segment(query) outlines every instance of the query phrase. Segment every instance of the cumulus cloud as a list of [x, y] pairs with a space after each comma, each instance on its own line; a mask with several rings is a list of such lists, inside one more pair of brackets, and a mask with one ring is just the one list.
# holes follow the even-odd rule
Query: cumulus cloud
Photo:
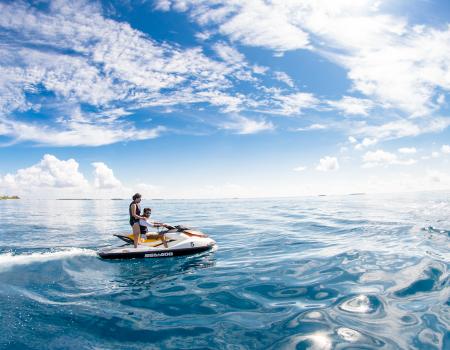
[[327, 156], [321, 159], [320, 159], [319, 163], [316, 168], [319, 171], [325, 171], [323, 172], [338, 170], [339, 168], [338, 158], [334, 157]]
[[106, 189], [117, 188], [122, 186], [121, 182], [115, 177], [112, 169], [108, 167], [105, 163], [101, 162], [93, 162], [92, 165], [94, 168], [94, 186], [99, 189]]
[[15, 194], [25, 197], [44, 198], [110, 198], [114, 197], [125, 198], [138, 191], [148, 194], [148, 196], [158, 195], [162, 193], [162, 189], [157, 186], [142, 183], [125, 185], [115, 176], [113, 171], [108, 165], [103, 162], [95, 162], [91, 163], [93, 170], [93, 177], [92, 181], [88, 181], [84, 174], [80, 170], [79, 163], [74, 159], [69, 159], [65, 160], [59, 159], [53, 155], [46, 154], [39, 162], [29, 167], [19, 169], [13, 173], [9, 173], [3, 176], [0, 175], [0, 193]]
[[10, 190], [19, 189], [26, 192], [43, 188], [82, 188], [87, 187], [88, 183], [83, 174], [79, 172], [79, 165], [74, 159], [60, 160], [51, 154], [46, 154], [40, 162], [27, 168], [20, 169], [14, 174], [6, 174], [1, 180], [2, 186]]

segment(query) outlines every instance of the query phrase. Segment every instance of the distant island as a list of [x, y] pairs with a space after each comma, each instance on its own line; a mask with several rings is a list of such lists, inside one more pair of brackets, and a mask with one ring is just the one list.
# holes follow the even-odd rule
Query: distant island
[[0, 196], [0, 200], [4, 200], [15, 199], [20, 199], [20, 197], [15, 195], [13, 196]]
[[119, 201], [126, 200], [122, 198], [56, 198], [56, 200], [61, 201], [89, 201], [104, 200], [108, 200]]

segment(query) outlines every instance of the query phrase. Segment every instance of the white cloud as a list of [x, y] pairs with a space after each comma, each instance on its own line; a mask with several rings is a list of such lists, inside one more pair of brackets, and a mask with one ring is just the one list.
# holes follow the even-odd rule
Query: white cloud
[[413, 159], [399, 159], [396, 154], [384, 151], [380, 149], [375, 151], [369, 151], [363, 155], [363, 167], [368, 168], [378, 166], [384, 166], [392, 164], [405, 165], [411, 165], [417, 162]]
[[331, 171], [338, 170], [339, 168], [338, 158], [334, 157], [327, 156], [321, 159], [320, 160], [318, 166], [315, 168], [319, 171], [323, 171], [325, 172], [327, 171]]
[[355, 145], [355, 149], [360, 150], [367, 147], [374, 145], [378, 143], [378, 140], [374, 138], [365, 137], [361, 142]]
[[195, 34], [195, 36], [198, 40], [203, 41], [205, 41], [211, 38], [212, 34], [212, 33], [208, 31], [203, 31], [205, 32], [199, 32]]
[[232, 65], [240, 65], [238, 66], [245, 64], [246, 62], [245, 56], [238, 51], [234, 48], [222, 42], [217, 43], [212, 46], [214, 50], [221, 59], [226, 62]]
[[204, 91], [196, 93], [200, 100], [207, 100], [211, 105], [218, 106], [222, 107], [222, 111], [226, 113], [237, 112], [241, 109], [245, 101], [244, 96], [239, 94], [232, 96], [222, 92], [218, 91]]
[[406, 154], [413, 154], [417, 153], [417, 151], [415, 147], [402, 147], [404, 148], [399, 148], [398, 151], [399, 153]]
[[44, 188], [82, 188], [88, 185], [87, 181], [81, 172], [79, 172], [79, 165], [74, 159], [64, 160], [60, 160], [54, 156], [47, 153], [40, 162], [28, 168], [20, 169], [14, 174], [8, 174], [4, 176], [1, 183], [10, 189], [19, 189], [26, 192]]
[[351, 136], [350, 137], [349, 135], [348, 140], [351, 144], [353, 144], [357, 143], [357, 139], [355, 137]]
[[417, 136], [424, 133], [430, 133], [439, 132], [447, 128], [450, 124], [450, 118], [440, 117], [436, 117], [432, 119], [422, 119], [413, 121], [406, 119], [401, 119], [389, 122], [379, 125], [368, 125], [365, 123], [362, 125], [357, 125], [353, 128], [355, 133], [379, 139], [392, 139], [397, 138]]
[[108, 165], [103, 162], [95, 162], [91, 164], [94, 169], [93, 174], [94, 176], [91, 184], [86, 178], [80, 170], [79, 163], [73, 159], [63, 160], [59, 159], [53, 155], [46, 154], [39, 162], [29, 167], [18, 170], [0, 177], [0, 193], [15, 194], [25, 198], [128, 198], [133, 193], [137, 191], [150, 195], [160, 195], [162, 191], [160, 187], [144, 183], [123, 185], [121, 181], [115, 177], [113, 170]]
[[289, 75], [284, 72], [280, 71], [275, 71], [274, 73], [274, 77], [275, 79], [284, 83], [290, 87], [292, 88], [294, 87], [294, 83], [292, 79]]
[[237, 115], [232, 116], [230, 121], [221, 124], [221, 128], [228, 130], [232, 130], [238, 134], [254, 134], [265, 131], [274, 130], [274, 125], [270, 121], [262, 120], [256, 120], [241, 116]]
[[304, 31], [291, 23], [287, 15], [288, 8], [287, 7], [284, 14], [278, 11], [273, 12], [273, 7], [261, 1], [242, 1], [239, 9], [226, 21], [220, 24], [219, 31], [224, 35], [228, 35], [232, 40], [241, 42], [242, 44], [250, 46], [263, 46], [279, 52], [296, 49], [305, 48], [309, 46], [308, 34]]
[[381, 150], [376, 150], [378, 151], [370, 151], [366, 153], [363, 157], [363, 161], [367, 167], [374, 166], [378, 165], [391, 164], [397, 161], [397, 157], [395, 154]]
[[315, 123], [316, 124], [312, 124], [306, 127], [300, 128], [295, 129], [298, 131], [303, 131], [320, 130], [324, 130], [328, 128], [328, 126], [323, 124]]
[[[223, 2], [219, 4], [208, 1], [197, 1], [173, 0], [170, 4], [181, 11], [191, 10], [190, 14], [192, 19], [205, 26], [217, 25], [218, 29], [221, 34], [229, 36], [234, 41], [238, 41], [245, 45], [266, 47], [279, 52], [309, 47], [309, 43], [308, 34], [296, 25], [291, 23], [290, 16], [290, 7], [288, 2], [286, 7], [283, 3], [274, 2], [270, 4], [262, 1], [245, 1]], [[164, 10], [168, 10], [170, 5], [164, 4]], [[271, 29], [276, 27], [276, 31]]]
[[357, 98], [349, 96], [343, 96], [342, 100], [334, 101], [327, 101], [328, 105], [334, 108], [342, 111], [348, 115], [358, 115], [367, 116], [370, 109], [374, 107], [374, 103], [370, 100], [366, 99]]
[[94, 168], [94, 186], [99, 189], [107, 189], [116, 188], [122, 186], [121, 182], [115, 177], [112, 169], [108, 167], [105, 163], [101, 162], [93, 162], [92, 165]]
[[441, 152], [444, 154], [450, 154], [450, 145], [443, 145], [441, 148]]
[[255, 74], [260, 74], [262, 75], [266, 73], [269, 69], [268, 67], [258, 65], [254, 65], [253, 64], [252, 69]]
[[304, 171], [308, 168], [305, 166], [298, 166], [294, 168], [293, 171], [300, 172]]
[[3, 126], [3, 131], [0, 135], [10, 136], [19, 141], [33, 141], [42, 144], [57, 146], [98, 146], [110, 144], [122, 141], [130, 141], [150, 139], [157, 137], [167, 129], [161, 126], [151, 129], [137, 129], [133, 126], [126, 123], [112, 122], [106, 123], [98, 122], [95, 124], [94, 120], [87, 122], [82, 122], [72, 119], [62, 122], [58, 128], [46, 126], [42, 126], [36, 123], [29, 123], [14, 121], [0, 119], [0, 126]]
[[276, 94], [272, 97], [279, 102], [275, 104], [279, 106], [279, 109], [272, 109], [271, 112], [276, 114], [287, 115], [294, 115], [301, 114], [303, 109], [313, 108], [320, 102], [313, 94], [309, 93], [297, 92], [299, 93], [295, 93], [286, 95]]
[[[53, 2], [45, 12], [19, 2], [0, 4], [0, 29], [7, 37], [0, 49], [0, 96], [0, 134], [19, 140], [29, 140], [52, 145], [100, 145], [126, 140], [156, 138], [163, 129], [157, 126], [148, 129], [136, 130], [131, 123], [123, 123], [129, 113], [114, 119], [103, 118], [103, 114], [119, 107], [129, 112], [140, 108], [178, 104], [207, 103], [221, 107], [224, 112], [237, 111], [240, 104], [245, 105], [247, 98], [228, 91], [233, 87], [232, 78], [243, 80], [253, 80], [253, 68], [248, 67], [244, 56], [231, 47], [223, 43], [216, 44], [216, 50], [223, 61], [209, 59], [200, 48], [181, 49], [179, 46], [158, 42], [124, 22], [118, 22], [104, 17], [99, 6], [76, 0], [71, 2], [61, 1]], [[14, 119], [14, 112], [40, 108], [39, 101], [35, 103], [36, 97], [42, 93], [54, 94], [52, 106], [56, 105], [64, 112], [56, 118], [42, 119], [40, 126]], [[77, 121], [71, 116], [82, 104], [89, 106], [98, 113], [91, 112], [87, 123]], [[169, 1], [161, 1], [156, 4], [157, 9], [168, 10], [172, 7]], [[20, 32], [20, 38], [9, 33]], [[172, 8], [181, 9], [181, 3]]]
[[[260, 0], [218, 2], [206, 0], [157, 0], [154, 8], [163, 11], [182, 11], [201, 26], [204, 41], [217, 33], [227, 36], [231, 44], [222, 41], [212, 46], [220, 59], [212, 59], [199, 47], [182, 48], [168, 42], [161, 43], [127, 24], [105, 17], [100, 5], [77, 0], [69, 1], [53, 1], [45, 11], [21, 2], [0, 3], [0, 28], [5, 39], [0, 48], [0, 133], [19, 141], [24, 140], [59, 146], [76, 145], [98, 145], [137, 139], [147, 139], [159, 136], [164, 129], [156, 124], [137, 130], [126, 113], [115, 119], [103, 118], [102, 113], [122, 107], [128, 113], [143, 108], [204, 103], [218, 108], [224, 113], [235, 113], [248, 109], [288, 116], [301, 115], [305, 109], [335, 108], [349, 115], [368, 116], [377, 105], [385, 109], [398, 109], [409, 117], [427, 114], [445, 103], [445, 93], [450, 90], [450, 72], [448, 64], [450, 29], [411, 26], [406, 18], [384, 13], [375, 0], [349, 1], [274, 0], [269, 2]], [[265, 74], [268, 68], [249, 64], [243, 55], [232, 46], [237, 44], [270, 48], [275, 53], [301, 49], [310, 50], [345, 68], [353, 85], [351, 92], [364, 94], [367, 98], [344, 96], [338, 101], [324, 100], [323, 104], [312, 93], [296, 91], [291, 78], [285, 72], [274, 72], [275, 77], [291, 87], [287, 93], [279, 91], [260, 96], [261, 91], [268, 92], [254, 75]], [[450, 124], [450, 118], [432, 117], [413, 119], [398, 119], [397, 113], [390, 113], [358, 125], [352, 132], [356, 137], [381, 140], [441, 131]], [[15, 119], [14, 112], [41, 109], [40, 102], [28, 96], [41, 93], [52, 95], [57, 105], [64, 105], [63, 112], [48, 122], [38, 125]], [[90, 115], [87, 121], [76, 121], [71, 114], [81, 105], [87, 105], [98, 112]], [[235, 92], [236, 80], [253, 81], [258, 93]], [[20, 33], [20, 37], [10, 33]]]
[[169, 11], [171, 6], [171, 1], [169, 0], [155, 0], [155, 9], [163, 11]]
[[315, 123], [317, 124], [313, 124], [309, 126], [309, 129], [312, 130], [322, 130], [327, 129], [327, 126], [323, 124], [319, 124]]
[[401, 23], [398, 18], [391, 18], [383, 22], [374, 22], [381, 19], [379, 17], [373, 19], [374, 24], [380, 24], [380, 35], [372, 42], [368, 37], [364, 44], [357, 41], [349, 41], [348, 56], [341, 58], [336, 57], [336, 60], [349, 69], [349, 78], [353, 81], [355, 89], [384, 103], [414, 115], [425, 115], [437, 107], [432, 102], [438, 88], [449, 90], [450, 86], [448, 79], [449, 72], [446, 63], [446, 57], [450, 49], [450, 30], [441, 31], [430, 28], [420, 34], [416, 33], [405, 25], [399, 28], [399, 32], [390, 32], [390, 28], [395, 28], [395, 21]]
[[[346, 69], [354, 89], [381, 103], [414, 115], [425, 115], [437, 107], [433, 101], [437, 99], [438, 106], [442, 101], [440, 90], [450, 91], [450, 71], [447, 63], [450, 50], [450, 27], [434, 28], [428, 25], [410, 25], [406, 17], [384, 12], [387, 7], [380, 7], [378, 0], [362, 0], [357, 2], [349, 0], [334, 1], [324, 0], [276, 0], [268, 2], [261, 0], [238, 0], [220, 3], [206, 0], [172, 0], [173, 6], [189, 12], [191, 18], [203, 26], [216, 28], [220, 33], [244, 45], [264, 47], [272, 50], [276, 53], [301, 49], [313, 50]], [[367, 113], [365, 106], [355, 106], [344, 101], [343, 108], [355, 114]]]

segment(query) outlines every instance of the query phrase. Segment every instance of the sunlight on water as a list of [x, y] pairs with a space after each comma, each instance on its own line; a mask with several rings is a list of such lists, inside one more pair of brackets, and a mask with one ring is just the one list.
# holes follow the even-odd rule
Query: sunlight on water
[[368, 313], [373, 311], [370, 301], [368, 297], [364, 295], [358, 295], [358, 296], [347, 301], [340, 306], [341, 309], [346, 311], [358, 313]]
[[358, 341], [361, 337], [360, 333], [352, 329], [351, 329], [343, 327], [337, 330], [337, 334], [345, 341], [353, 343]]

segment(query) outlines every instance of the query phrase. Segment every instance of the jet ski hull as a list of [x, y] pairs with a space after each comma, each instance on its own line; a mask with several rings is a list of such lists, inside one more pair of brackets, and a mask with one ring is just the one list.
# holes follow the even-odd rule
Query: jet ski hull
[[215, 246], [216, 242], [201, 232], [184, 229], [182, 230], [176, 229], [164, 231], [164, 235], [166, 242], [166, 247], [165, 247], [161, 236], [147, 238], [143, 241], [135, 248], [132, 245], [132, 235], [114, 235], [129, 244], [125, 246], [108, 248], [98, 251], [98, 256], [104, 259], [125, 259], [148, 258], [163, 258], [190, 255], [200, 253], [209, 250]]
[[145, 251], [137, 251], [132, 248], [125, 248], [121, 251], [113, 250], [115, 251], [102, 251], [98, 252], [99, 256], [104, 259], [126, 259], [149, 258], [163, 258], [189, 255], [196, 254], [210, 250], [214, 246], [205, 246], [201, 247], [197, 247], [191, 248], [179, 249], [169, 250], [171, 249], [157, 251], [153, 250]]

